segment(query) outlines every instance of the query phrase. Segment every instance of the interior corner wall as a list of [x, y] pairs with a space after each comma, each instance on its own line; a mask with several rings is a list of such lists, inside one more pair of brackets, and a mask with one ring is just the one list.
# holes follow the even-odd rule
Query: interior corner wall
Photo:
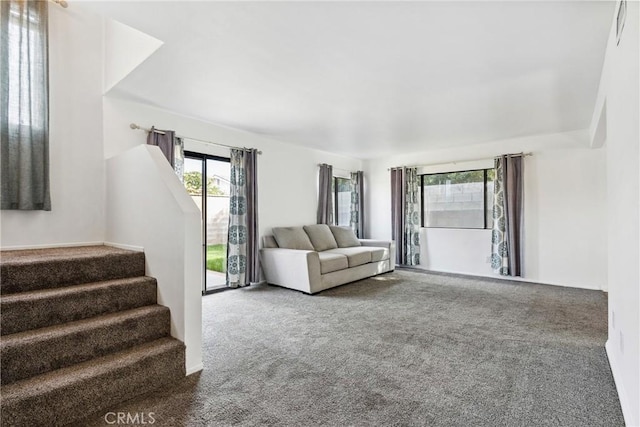
[[640, 2], [628, 1], [626, 21], [619, 44], [616, 35], [616, 15], [612, 17], [612, 26], [604, 62], [599, 97], [606, 106], [606, 139], [605, 146], [607, 153], [608, 236], [609, 332], [606, 348], [627, 426], [640, 426], [640, 146]]
[[202, 369], [201, 341], [202, 323], [201, 317], [202, 249], [201, 216], [200, 212], [158, 147], [140, 145], [106, 161], [107, 201], [107, 218], [106, 237], [108, 242], [129, 246], [144, 247], [147, 275], [157, 279], [157, 289], [158, 303], [171, 309], [171, 334], [186, 344], [186, 364], [187, 374]]
[[[345, 173], [362, 169], [362, 161], [271, 139], [255, 134], [213, 124], [142, 104], [107, 96], [103, 100], [105, 133], [105, 157], [109, 158], [129, 148], [146, 143], [146, 132], [130, 129], [129, 124], [134, 123], [146, 128], [154, 126], [160, 129], [173, 129], [179, 135], [232, 146], [257, 148], [264, 153], [258, 157], [258, 194], [260, 235], [271, 234], [272, 227], [281, 226], [296, 226], [316, 223], [318, 163], [332, 164], [337, 172]], [[230, 149], [205, 143], [196, 142], [187, 138], [185, 142], [185, 148], [192, 151], [228, 157]]]
[[76, 8], [64, 9], [51, 3], [49, 10], [49, 63], [50, 155], [50, 182], [52, 211], [1, 211], [1, 244], [3, 248], [16, 247], [49, 246], [80, 243], [99, 242], [104, 241], [104, 210], [105, 186], [102, 135], [102, 18], [84, 13]]
[[[493, 157], [500, 154], [532, 151], [534, 155], [525, 159], [524, 172], [524, 280], [541, 283], [593, 289], [606, 289], [607, 273], [606, 193], [606, 150], [588, 148], [588, 131], [580, 131], [562, 134], [544, 135], [420, 153], [408, 153], [365, 162], [365, 170], [370, 179], [365, 196], [368, 232], [372, 238], [391, 239], [389, 167], [395, 166], [427, 164]], [[488, 261], [491, 250], [491, 230], [421, 228], [421, 268], [436, 271], [495, 277]], [[450, 165], [460, 171], [465, 163]]]

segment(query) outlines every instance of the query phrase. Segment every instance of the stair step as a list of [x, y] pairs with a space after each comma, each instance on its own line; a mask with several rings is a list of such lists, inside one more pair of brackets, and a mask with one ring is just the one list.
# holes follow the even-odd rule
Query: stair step
[[5, 295], [0, 299], [0, 334], [5, 335], [70, 322], [104, 314], [156, 304], [157, 300], [157, 293], [156, 280], [150, 277], [135, 277], [66, 287], [62, 288], [41, 290]]
[[3, 336], [0, 346], [1, 370], [1, 384], [7, 384], [86, 361], [128, 348], [169, 335], [170, 329], [170, 312], [168, 308], [160, 305], [153, 305], [62, 324], [44, 328]]
[[50, 372], [5, 386], [1, 388], [2, 402], [1, 424], [7, 426], [60, 426], [81, 420], [89, 414], [105, 410], [119, 403], [184, 378], [185, 374], [184, 343], [171, 338], [163, 338], [145, 344], [76, 365]]
[[133, 277], [145, 276], [145, 264], [144, 253], [125, 250], [107, 246], [86, 246], [46, 249], [6, 251], [1, 252], [0, 274], [2, 278], [0, 289], [0, 294], [8, 294], [95, 282]]

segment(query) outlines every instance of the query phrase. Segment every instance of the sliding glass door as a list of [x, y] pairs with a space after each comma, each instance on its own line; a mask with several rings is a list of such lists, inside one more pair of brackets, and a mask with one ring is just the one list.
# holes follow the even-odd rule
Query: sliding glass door
[[184, 184], [187, 190], [202, 212], [203, 224], [203, 245], [204, 273], [203, 294], [208, 293], [226, 287], [227, 243], [229, 214], [230, 168], [229, 159], [205, 154], [190, 152], [185, 152]]

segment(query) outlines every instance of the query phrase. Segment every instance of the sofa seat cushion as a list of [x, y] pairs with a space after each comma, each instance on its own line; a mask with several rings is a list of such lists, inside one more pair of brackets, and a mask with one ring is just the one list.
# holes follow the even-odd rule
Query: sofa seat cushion
[[355, 267], [361, 265], [366, 264], [371, 262], [371, 252], [370, 248], [356, 247], [349, 248], [341, 248], [333, 249], [323, 252], [326, 253], [346, 255], [348, 262], [348, 267]]
[[324, 274], [345, 269], [349, 267], [347, 256], [340, 254], [330, 253], [325, 251], [317, 253], [319, 254], [321, 274]]
[[273, 232], [276, 242], [280, 248], [315, 251], [315, 250], [308, 236], [302, 227], [274, 227]]
[[338, 245], [328, 225], [324, 224], [317, 224], [313, 225], [304, 226], [303, 228], [310, 240], [315, 250], [319, 252], [330, 249], [338, 248]]
[[[389, 250], [388, 248], [380, 247], [366, 247], [371, 253], [371, 262], [376, 262], [383, 261], [389, 259]], [[365, 247], [362, 248], [365, 249]]]

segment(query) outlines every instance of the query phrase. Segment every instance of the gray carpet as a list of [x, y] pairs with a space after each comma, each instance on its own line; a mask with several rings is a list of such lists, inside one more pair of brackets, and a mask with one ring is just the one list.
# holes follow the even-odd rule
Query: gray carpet
[[[175, 426], [277, 425], [282, 426], [345, 425], [514, 426], [548, 425], [567, 426], [624, 426], [615, 388], [604, 349], [607, 330], [607, 300], [603, 292], [398, 271], [312, 295], [265, 285], [211, 295], [203, 298], [204, 339], [203, 348], [205, 370], [161, 391], [128, 402], [112, 410], [136, 414], [153, 412], [154, 425]], [[102, 414], [97, 414], [81, 424], [92, 426], [107, 425]]]

